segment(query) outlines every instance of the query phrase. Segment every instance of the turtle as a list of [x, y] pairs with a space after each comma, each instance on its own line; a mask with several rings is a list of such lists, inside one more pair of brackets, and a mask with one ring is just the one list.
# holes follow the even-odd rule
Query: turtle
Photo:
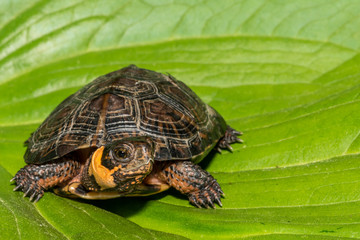
[[90, 199], [108, 199], [126, 196], [145, 196], [161, 192], [172, 187], [188, 197], [190, 203], [199, 208], [214, 208], [216, 203], [222, 207], [221, 198], [225, 195], [216, 179], [209, 173], [201, 168], [198, 164], [211, 150], [232, 149], [230, 144], [243, 141], [238, 137], [243, 134], [230, 127], [216, 110], [206, 104], [186, 85], [169, 74], [164, 74], [132, 65], [99, 77], [67, 98], [57, 106], [25, 143], [27, 148], [24, 157], [26, 165], [17, 172], [11, 181], [16, 181], [14, 191], [19, 190], [23, 191], [25, 196], [29, 196], [31, 201], [36, 202], [44, 195], [44, 191], [52, 190], [57, 194], [64, 197]]

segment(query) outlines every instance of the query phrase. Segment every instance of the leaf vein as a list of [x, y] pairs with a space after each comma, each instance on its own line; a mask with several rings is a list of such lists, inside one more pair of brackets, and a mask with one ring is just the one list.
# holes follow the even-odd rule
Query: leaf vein
[[96, 219], [87, 212], [87, 211], [80, 207], [74, 205], [71, 201], [70, 199], [69, 201], [67, 201], [68, 204], [77, 209], [83, 212], [87, 215], [92, 219], [100, 224], [102, 228], [112, 235], [116, 238], [118, 238], [118, 236], [111, 231], [100, 221]]
[[1, 198], [0, 197], [0, 201], [2, 205], [3, 205], [10, 211], [14, 218], [16, 226], [18, 237], [19, 235], [19, 239], [23, 239], [22, 238], [19, 226], [18, 220], [16, 215], [12, 209], [6, 204], [6, 201], [5, 201]]

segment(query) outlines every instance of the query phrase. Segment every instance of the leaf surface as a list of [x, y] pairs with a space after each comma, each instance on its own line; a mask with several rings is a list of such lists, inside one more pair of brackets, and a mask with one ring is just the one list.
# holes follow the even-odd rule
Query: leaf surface
[[[188, 238], [225, 239], [300, 239], [360, 239], [360, 73], [359, 1], [354, 0], [276, 1], [220, 1], [114, 1], [44, 1], [6, 0], [0, 2], [0, 209], [1, 239], [178, 239]], [[22, 157], [24, 150], [23, 143], [45, 118], [62, 100], [95, 78], [130, 64], [170, 74], [188, 85], [207, 103], [216, 109], [232, 127], [244, 132], [244, 144], [233, 144], [234, 152], [212, 153], [200, 164], [218, 180], [226, 194], [221, 209], [197, 209], [190, 205], [185, 197], [172, 190], [151, 197], [117, 199], [105, 201], [77, 201], [59, 197], [49, 192], [36, 204], [31, 203], [18, 192], [12, 192], [11, 177], [25, 164]]]

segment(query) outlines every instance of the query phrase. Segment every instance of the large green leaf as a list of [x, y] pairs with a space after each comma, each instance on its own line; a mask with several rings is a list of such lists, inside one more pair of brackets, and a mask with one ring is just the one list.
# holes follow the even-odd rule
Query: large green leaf
[[[48, 1], [2, 0], [0, 4], [0, 211], [0, 239], [155, 239], [188, 238], [225, 239], [236, 238], [259, 239], [360, 239], [360, 54], [360, 2], [356, 0], [230, 1], [209, 0], [205, 1], [149, 1], [109, 1]], [[58, 103], [85, 84], [98, 76], [132, 63], [141, 67], [169, 73], [188, 84], [202, 99], [220, 112], [231, 126], [244, 132], [244, 144], [233, 145], [234, 153], [211, 154], [200, 164], [218, 179], [226, 195], [221, 209], [197, 209], [190, 205], [185, 197], [174, 191], [144, 198], [124, 198], [105, 201], [76, 201], [59, 197], [49, 192], [37, 204], [31, 203], [18, 192], [13, 192], [9, 180], [25, 164], [22, 158], [24, 152], [23, 143]]]

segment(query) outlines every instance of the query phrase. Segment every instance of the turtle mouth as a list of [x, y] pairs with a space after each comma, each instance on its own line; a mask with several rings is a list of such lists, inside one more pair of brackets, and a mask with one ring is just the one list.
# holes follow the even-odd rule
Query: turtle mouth
[[112, 176], [116, 185], [117, 186], [113, 189], [121, 193], [128, 194], [129, 194], [136, 190], [137, 187], [142, 184], [145, 178], [149, 175], [153, 168], [153, 160], [149, 160], [147, 163], [138, 168], [135, 168], [124, 171], [119, 170], [113, 173]]
[[109, 191], [113, 191], [117, 192], [123, 196], [129, 195], [129, 194], [133, 193], [136, 189], [137, 184], [134, 184], [132, 180], [133, 179], [128, 179], [123, 181], [122, 180], [122, 184], [117, 186], [118, 187], [111, 189], [106, 190]]

